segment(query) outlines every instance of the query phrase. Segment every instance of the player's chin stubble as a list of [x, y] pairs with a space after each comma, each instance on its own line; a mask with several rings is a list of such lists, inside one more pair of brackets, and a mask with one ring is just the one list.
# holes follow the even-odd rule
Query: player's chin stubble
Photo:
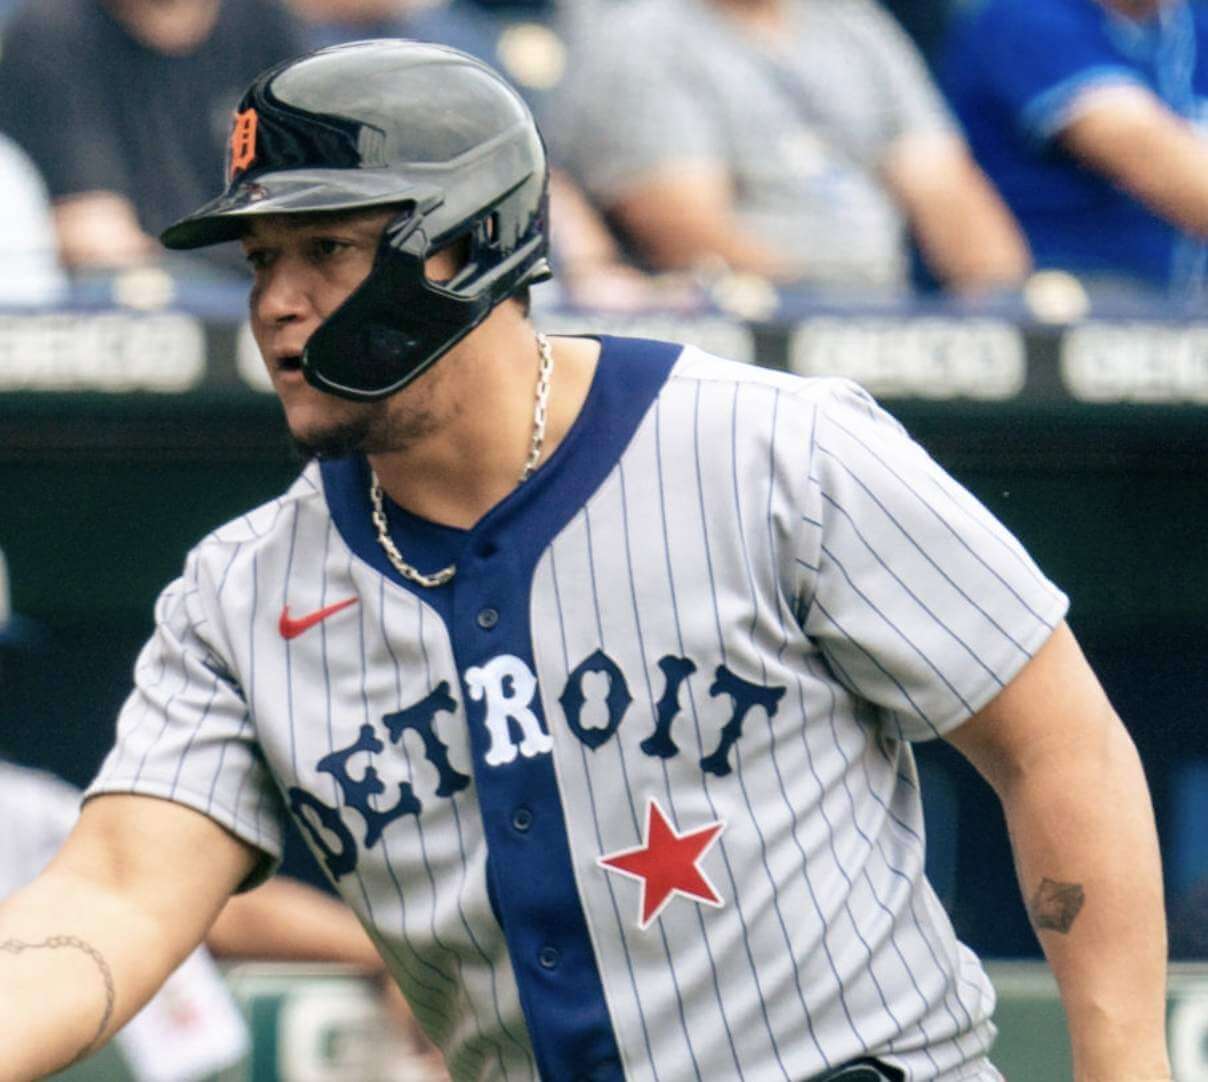
[[384, 402], [365, 406], [350, 416], [302, 431], [291, 430], [290, 435], [295, 451], [304, 459], [314, 458], [325, 459], [343, 457], [354, 453], [371, 454], [406, 451], [438, 427], [433, 414], [425, 409], [410, 411], [405, 418], [393, 414]]
[[368, 417], [356, 417], [318, 431], [297, 432], [291, 429], [290, 435], [296, 454], [305, 459], [315, 458], [324, 459], [342, 457], [362, 449], [369, 426]]
[[412, 383], [385, 399], [370, 403], [350, 403], [319, 392], [327, 402], [328, 419], [299, 429], [291, 425], [290, 435], [296, 451], [305, 458], [336, 458], [355, 453], [378, 454], [407, 451], [429, 437], [460, 412], [459, 404], [439, 408], [439, 390], [451, 362], [445, 360], [442, 366], [432, 366]]

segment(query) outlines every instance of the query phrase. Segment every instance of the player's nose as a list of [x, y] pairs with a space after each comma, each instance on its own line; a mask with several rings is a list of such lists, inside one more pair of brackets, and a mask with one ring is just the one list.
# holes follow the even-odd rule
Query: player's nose
[[305, 318], [311, 307], [305, 275], [282, 260], [271, 268], [262, 272], [252, 292], [251, 301], [254, 317], [264, 324], [280, 324]]

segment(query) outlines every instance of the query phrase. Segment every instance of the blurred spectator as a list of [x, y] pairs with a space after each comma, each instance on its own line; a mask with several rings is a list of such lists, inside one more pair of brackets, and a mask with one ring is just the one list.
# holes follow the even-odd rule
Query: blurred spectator
[[0, 305], [42, 305], [55, 303], [63, 298], [67, 280], [58, 261], [55, 234], [46, 188], [37, 169], [18, 145], [0, 134], [0, 267]]
[[549, 132], [556, 155], [651, 265], [658, 268], [722, 267], [788, 281], [899, 287], [908, 279], [908, 227], [935, 279], [955, 288], [1017, 282], [1029, 266], [1023, 240], [1001, 201], [973, 163], [916, 49], [892, 17], [871, 0], [636, 0], [619, 9], [600, 32], [573, 39], [567, 86], [558, 96], [556, 121]]
[[942, 83], [965, 128], [978, 161], [1000, 189], [1027, 234], [1037, 267], [1062, 269], [1091, 279], [1126, 280], [1185, 296], [1201, 292], [1205, 282], [1205, 237], [1208, 233], [1208, 146], [1201, 126], [1208, 116], [1208, 13], [1203, 4], [1179, 0], [985, 0], [955, 22], [942, 65]]
[[947, 25], [952, 15], [954, 4], [961, 0], [884, 0], [884, 5], [896, 18], [911, 37], [929, 65], [933, 65], [943, 40]]
[[[161, 250], [152, 238], [160, 229], [214, 193], [219, 186], [230, 114], [244, 85], [262, 68], [305, 50], [301, 26], [273, 0], [38, 0], [23, 7], [5, 24], [0, 69], [0, 130], [12, 136], [33, 159], [50, 189], [62, 262], [73, 268], [119, 268], [158, 258]], [[234, 265], [235, 253], [224, 253], [218, 257]]]
[[316, 48], [354, 40], [384, 37], [407, 37], [446, 44], [492, 63], [502, 24], [493, 14], [466, 0], [303, 0], [290, 0], [290, 6], [309, 24], [311, 45]]
[[474, 56], [504, 74], [525, 99], [541, 124], [550, 98], [565, 73], [566, 53], [560, 30], [561, 19], [550, 3], [532, 7], [494, 7], [469, 0], [288, 0], [291, 7], [306, 22], [312, 47], [373, 38], [402, 37], [448, 46]]
[[[291, 6], [310, 28], [310, 39], [316, 47], [376, 37], [405, 37], [459, 49], [498, 69], [522, 95], [544, 128], [566, 72], [567, 56], [562, 34], [562, 24], [585, 17], [578, 8], [565, 20], [549, 1], [484, 4], [461, 0], [290, 0]], [[683, 276], [643, 274], [632, 264], [603, 216], [554, 158], [551, 163], [551, 257], [557, 273], [556, 285], [571, 304], [592, 308], [625, 311], [648, 308], [685, 310], [702, 305], [702, 293]]]
[[17, 11], [21, 8], [34, 1], [32, 0], [0, 0], [0, 27]]

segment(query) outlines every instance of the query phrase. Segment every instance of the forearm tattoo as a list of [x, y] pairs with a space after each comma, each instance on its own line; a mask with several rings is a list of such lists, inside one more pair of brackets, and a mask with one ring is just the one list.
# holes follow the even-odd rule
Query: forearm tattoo
[[102, 954], [92, 945], [76, 936], [51, 936], [41, 942], [31, 943], [10, 939], [0, 943], [0, 952], [16, 955], [29, 950], [49, 950], [74, 949], [82, 952], [93, 961], [100, 973], [105, 989], [105, 1004], [103, 1013], [95, 1034], [76, 1056], [77, 1060], [94, 1050], [99, 1044], [107, 1029], [113, 1014], [116, 997], [115, 986], [110, 966]]
[[1027, 908], [1035, 928], [1053, 930], [1063, 934], [1068, 932], [1083, 907], [1085, 896], [1082, 886], [1076, 883], [1063, 883], [1043, 878]]

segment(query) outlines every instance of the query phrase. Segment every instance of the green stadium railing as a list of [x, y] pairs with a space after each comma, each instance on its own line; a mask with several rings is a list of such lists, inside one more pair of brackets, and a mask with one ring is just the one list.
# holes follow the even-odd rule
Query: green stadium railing
[[[421, 1074], [411, 1074], [405, 1064], [383, 1062], [385, 1024], [370, 981], [337, 968], [271, 964], [244, 964], [227, 970], [227, 980], [249, 1023], [253, 1049], [245, 1061], [204, 1082], [412, 1082], [422, 1082]], [[1072, 1068], [1062, 1012], [1053, 979], [1043, 964], [990, 962], [988, 968], [999, 998], [995, 1018], [999, 1033], [991, 1058], [1009, 1082], [1072, 1082]], [[1208, 966], [1177, 965], [1172, 968], [1168, 1000], [1168, 1028], [1175, 1078], [1180, 1082], [1208, 1082]], [[61, 1082], [134, 1082], [112, 1046], [94, 1058], [54, 1077]]]

